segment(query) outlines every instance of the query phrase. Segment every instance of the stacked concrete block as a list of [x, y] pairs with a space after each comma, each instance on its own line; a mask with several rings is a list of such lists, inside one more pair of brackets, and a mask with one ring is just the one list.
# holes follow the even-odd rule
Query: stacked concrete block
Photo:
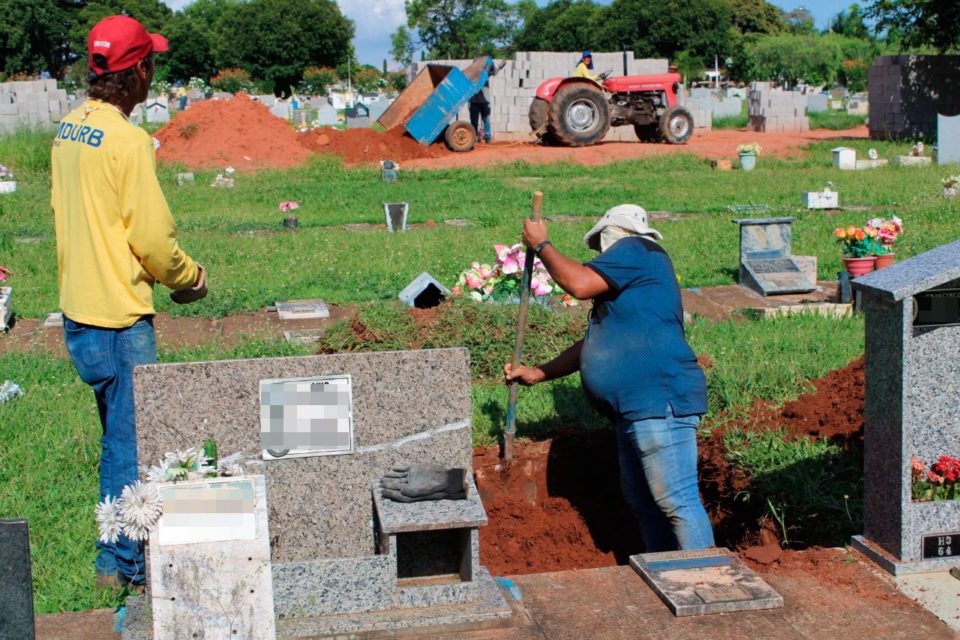
[[19, 81], [0, 83], [0, 133], [13, 131], [25, 127], [52, 126], [71, 110], [71, 104], [65, 91], [57, 89], [56, 80], [49, 80]]
[[809, 131], [809, 121], [805, 114], [807, 101], [807, 96], [800, 92], [776, 89], [768, 82], [753, 82], [750, 87], [748, 102], [749, 126], [755, 132], [804, 132]]
[[913, 139], [924, 136], [932, 136], [936, 131], [938, 114], [960, 114], [960, 92], [955, 90], [957, 70], [960, 66], [960, 55], [932, 56], [878, 56], [868, 72], [869, 111], [868, 124], [872, 139]]
[[[530, 106], [536, 96], [536, 89], [546, 80], [556, 77], [567, 77], [572, 75], [580, 58], [580, 52], [517, 52], [511, 60], [496, 60], [497, 64], [506, 63], [490, 80], [492, 134], [495, 140], [504, 141], [533, 139], [528, 117]], [[627, 52], [627, 65], [628, 75], [645, 75], [666, 73], [668, 69], [667, 59], [635, 59], [632, 52]], [[594, 71], [598, 73], [611, 70], [614, 75], [623, 75], [623, 52], [598, 52], [593, 54]], [[605, 141], [635, 141], [636, 137], [632, 127], [617, 127], [611, 129]], [[473, 60], [433, 60], [417, 62], [415, 69], [418, 74], [427, 64], [440, 64], [466, 68]], [[457, 119], [469, 121], [469, 109], [465, 106], [458, 115]]]
[[814, 94], [812, 93], [807, 95], [807, 101], [806, 108], [809, 113], [820, 113], [828, 111], [830, 100], [827, 94], [818, 93]]

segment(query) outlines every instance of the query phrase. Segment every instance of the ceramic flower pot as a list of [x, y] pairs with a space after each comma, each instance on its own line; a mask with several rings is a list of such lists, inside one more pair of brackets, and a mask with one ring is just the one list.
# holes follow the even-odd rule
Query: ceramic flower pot
[[745, 171], [751, 171], [755, 168], [757, 160], [756, 154], [750, 153], [740, 153], [739, 157], [741, 169]]
[[865, 257], [846, 257], [842, 258], [845, 268], [851, 277], [855, 278], [869, 273], [874, 270], [877, 256], [867, 256]]
[[886, 254], [881, 254], [877, 255], [875, 263], [874, 270], [878, 270], [891, 266], [895, 261], [895, 253], [888, 253]]

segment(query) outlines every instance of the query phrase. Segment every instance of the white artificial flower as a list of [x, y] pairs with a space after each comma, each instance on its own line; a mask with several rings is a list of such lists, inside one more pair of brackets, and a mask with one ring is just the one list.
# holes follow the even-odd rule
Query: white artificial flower
[[137, 540], [146, 538], [136, 538], [130, 533], [131, 529], [149, 531], [157, 522], [162, 513], [162, 502], [156, 485], [144, 483], [139, 480], [133, 484], [127, 486], [123, 489], [119, 510], [120, 518], [123, 524], [125, 534], [132, 539]]
[[122, 528], [119, 511], [120, 501], [108, 495], [104, 501], [97, 505], [95, 512], [100, 532], [99, 540], [104, 543], [115, 543], [118, 541]]
[[125, 524], [123, 532], [130, 540], [137, 541], [146, 541], [149, 537], [150, 528], [143, 527], [133, 524]]
[[148, 468], [145, 475], [149, 483], [165, 482], [171, 479], [170, 475], [171, 463], [166, 459], [160, 461], [159, 465], [152, 466]]
[[219, 475], [235, 477], [241, 477], [246, 475], [240, 462], [243, 455], [241, 451], [219, 460], [217, 470]]

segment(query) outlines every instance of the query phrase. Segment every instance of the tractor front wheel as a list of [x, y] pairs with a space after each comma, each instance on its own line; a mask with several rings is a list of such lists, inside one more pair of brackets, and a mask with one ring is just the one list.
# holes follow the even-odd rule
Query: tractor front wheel
[[604, 138], [610, 126], [608, 105], [602, 91], [598, 86], [581, 83], [576, 83], [561, 87], [554, 96], [548, 112], [548, 133], [562, 146], [585, 146], [595, 144]]
[[470, 151], [476, 144], [477, 134], [471, 123], [463, 121], [455, 121], [446, 128], [444, 135], [444, 140], [446, 145], [451, 151], [458, 152], [463, 152]]
[[682, 107], [677, 106], [671, 108], [664, 112], [659, 121], [659, 131], [663, 139], [670, 144], [685, 144], [693, 134], [694, 126], [693, 118], [689, 111]]

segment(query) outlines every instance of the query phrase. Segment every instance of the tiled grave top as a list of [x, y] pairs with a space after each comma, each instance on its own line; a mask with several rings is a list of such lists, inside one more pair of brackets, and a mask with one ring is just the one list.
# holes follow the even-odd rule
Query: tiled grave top
[[742, 225], [762, 225], [775, 224], [792, 223], [796, 219], [793, 217], [773, 217], [769, 218], [741, 218], [732, 220], [732, 222]]
[[487, 517], [472, 476], [468, 476], [467, 498], [463, 500], [442, 500], [407, 503], [396, 502], [381, 496], [380, 480], [373, 482], [373, 492], [375, 507], [382, 531], [388, 534], [417, 531], [478, 527], [487, 525]]
[[920, 292], [960, 278], [960, 241], [956, 241], [892, 265], [888, 268], [872, 272], [853, 281], [852, 286], [863, 292], [891, 302], [897, 302]]

